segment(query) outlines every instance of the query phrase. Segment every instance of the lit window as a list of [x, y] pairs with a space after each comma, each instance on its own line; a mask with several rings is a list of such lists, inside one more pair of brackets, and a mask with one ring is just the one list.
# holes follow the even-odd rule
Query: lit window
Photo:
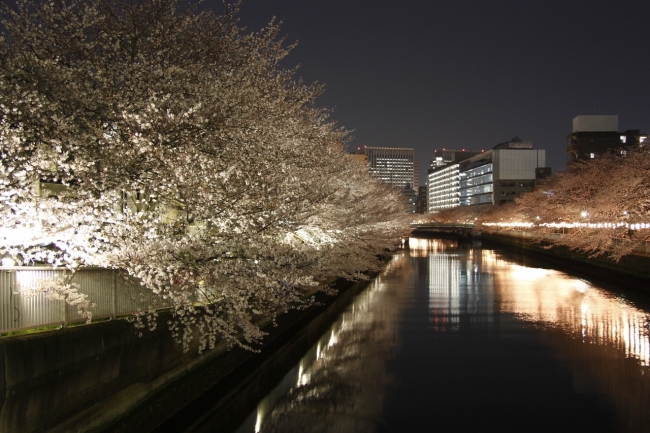
[[621, 135], [620, 138], [620, 142], [624, 144], [626, 143], [626, 138], [628, 138], [624, 135]]
[[595, 158], [595, 154], [594, 153], [590, 153], [590, 158], [593, 158], [591, 159]]

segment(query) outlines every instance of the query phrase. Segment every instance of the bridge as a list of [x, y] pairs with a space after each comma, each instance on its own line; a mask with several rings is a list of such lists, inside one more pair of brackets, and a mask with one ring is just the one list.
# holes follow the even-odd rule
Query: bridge
[[429, 222], [423, 223], [414, 222], [409, 225], [413, 228], [413, 233], [454, 233], [466, 238], [474, 230], [474, 223], [458, 223], [460, 222], [452, 223]]

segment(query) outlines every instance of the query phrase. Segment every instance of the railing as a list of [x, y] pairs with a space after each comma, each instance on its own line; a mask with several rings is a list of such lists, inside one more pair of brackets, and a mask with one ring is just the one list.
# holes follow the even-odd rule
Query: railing
[[66, 326], [72, 322], [84, 321], [76, 306], [67, 304], [64, 300], [53, 299], [42, 292], [34, 291], [42, 280], [62, 279], [80, 286], [79, 292], [87, 295], [91, 305], [90, 309], [93, 319], [105, 318], [131, 314], [138, 311], [165, 308], [169, 305], [151, 292], [144, 289], [137, 280], [122, 276], [119, 271], [99, 268], [85, 268], [78, 270], [73, 274], [64, 269], [53, 269], [49, 267], [1, 267], [0, 272], [0, 333], [50, 326]]
[[419, 223], [415, 222], [410, 224], [410, 228], [417, 230], [446, 231], [458, 231], [465, 232], [474, 228], [474, 224], [458, 223]]

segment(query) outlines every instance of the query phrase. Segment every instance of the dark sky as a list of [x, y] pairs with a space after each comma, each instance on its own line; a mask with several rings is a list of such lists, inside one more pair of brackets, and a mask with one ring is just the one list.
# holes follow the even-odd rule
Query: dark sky
[[[618, 114], [619, 130], [637, 129], [650, 134], [649, 102], [650, 30], [650, 2], [646, 0], [633, 1], [511, 0], [506, 1], [428, 0], [244, 0], [240, 16], [242, 24], [250, 30], [259, 30], [274, 16], [283, 21], [283, 33], [289, 42], [299, 41], [284, 66], [301, 65], [297, 75], [307, 82], [326, 82], [326, 90], [318, 104], [334, 109], [340, 125], [352, 130], [354, 138], [349, 147], [368, 146], [414, 147], [420, 163], [421, 183], [434, 149], [449, 148], [487, 149], [516, 135], [547, 151], [547, 163], [555, 171], [564, 169], [566, 136], [571, 132], [573, 116], [584, 114]], [[207, 0], [209, 4], [221, 5], [219, 0]]]

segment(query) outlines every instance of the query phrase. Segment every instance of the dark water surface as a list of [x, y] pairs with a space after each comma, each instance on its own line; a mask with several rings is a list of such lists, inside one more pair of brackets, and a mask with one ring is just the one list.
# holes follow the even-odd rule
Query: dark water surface
[[583, 280], [549, 268], [545, 265], [473, 244], [459, 244], [455, 240], [410, 239], [410, 250], [400, 250], [383, 273], [371, 282], [313, 347], [296, 363], [267, 395], [259, 395], [259, 403], [240, 415], [239, 428], [224, 430], [219, 421], [225, 417], [217, 408], [191, 431], [281, 432], [650, 432], [650, 343], [648, 327], [650, 296], [636, 295], [592, 281]]

